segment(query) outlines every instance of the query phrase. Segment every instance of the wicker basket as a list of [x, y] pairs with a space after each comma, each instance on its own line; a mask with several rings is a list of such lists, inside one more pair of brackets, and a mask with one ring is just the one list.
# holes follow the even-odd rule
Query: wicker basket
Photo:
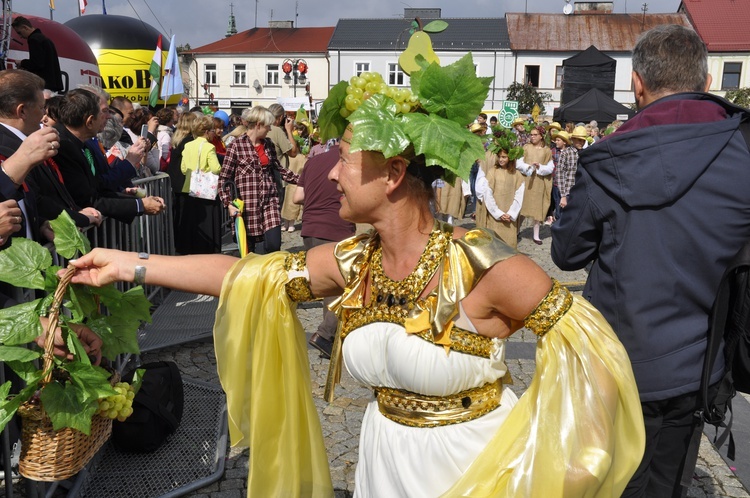
[[[22, 421], [21, 448], [19, 471], [25, 477], [38, 481], [55, 481], [67, 479], [78, 473], [91, 459], [111, 435], [112, 420], [97, 415], [93, 417], [89, 436], [75, 429], [65, 428], [55, 431], [50, 420], [40, 404], [26, 403], [17, 409]], [[54, 333], [59, 320], [60, 305], [67, 286], [75, 271], [75, 267], [69, 267], [56, 289], [50, 315], [44, 354], [44, 372], [47, 372], [41, 384], [45, 385], [51, 381], [54, 339]]]

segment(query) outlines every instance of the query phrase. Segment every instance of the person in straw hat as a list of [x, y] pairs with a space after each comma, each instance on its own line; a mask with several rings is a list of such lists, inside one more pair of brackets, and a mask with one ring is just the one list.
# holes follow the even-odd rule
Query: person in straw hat
[[529, 141], [529, 137], [525, 127], [526, 120], [519, 116], [512, 121], [511, 128], [516, 135], [516, 145], [522, 147]]
[[579, 151], [584, 149], [588, 147], [588, 141], [589, 133], [587, 129], [583, 126], [576, 126], [573, 132], [570, 136], [573, 146]]
[[[250, 446], [248, 496], [334, 496], [324, 441], [313, 397], [304, 331], [295, 313], [297, 301], [340, 295], [331, 307], [341, 321], [332, 349], [326, 398], [330, 403], [343, 366], [357, 382], [371, 386], [376, 394], [368, 403], [361, 426], [354, 495], [399, 497], [476, 496], [617, 497], [641, 460], [644, 442], [642, 414], [628, 357], [601, 313], [554, 281], [528, 257], [518, 253], [488, 230], [456, 227], [437, 221], [429, 209], [435, 178], [467, 177], [472, 164], [484, 154], [483, 142], [466, 127], [481, 110], [490, 82], [476, 76], [470, 54], [446, 68], [432, 62], [413, 89], [417, 105], [407, 113], [397, 112], [396, 102], [385, 93], [376, 93], [351, 112], [343, 106], [347, 80], [332, 88], [320, 114], [320, 128], [330, 135], [342, 134], [339, 160], [328, 175], [341, 194], [340, 216], [352, 222], [371, 224], [374, 230], [340, 242], [317, 246], [306, 252], [249, 255], [240, 260], [227, 255], [159, 256], [139, 260], [138, 254], [97, 249], [75, 260], [74, 283], [100, 285], [123, 279], [221, 297], [214, 332], [218, 372], [226, 395], [232, 445]], [[524, 324], [540, 335], [534, 379], [520, 400], [503, 380], [508, 370], [504, 360], [505, 339]], [[465, 85], [476, 90], [471, 95], [439, 101], [441, 88]], [[443, 130], [436, 141], [432, 129]]]
[[578, 151], [572, 144], [570, 135], [565, 131], [559, 131], [555, 137], [555, 143], [560, 152], [557, 165], [555, 172], [555, 181], [557, 185], [557, 204], [555, 218], [559, 219], [563, 209], [566, 207], [570, 190], [574, 184], [578, 160]]

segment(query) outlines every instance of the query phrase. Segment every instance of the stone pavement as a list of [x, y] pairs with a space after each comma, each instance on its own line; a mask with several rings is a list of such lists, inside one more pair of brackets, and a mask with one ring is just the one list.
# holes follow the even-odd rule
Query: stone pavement
[[[353, 489], [354, 471], [357, 461], [358, 440], [360, 425], [365, 406], [372, 395], [372, 390], [358, 385], [344, 372], [333, 403], [329, 404], [323, 401], [323, 389], [328, 363], [312, 347], [309, 351], [314, 398], [320, 414], [337, 498], [350, 497]], [[700, 457], [689, 497], [750, 497], [747, 491], [704, 435], [701, 445]], [[144, 355], [143, 361], [170, 359], [177, 362], [185, 376], [217, 383], [213, 348], [210, 343], [195, 343], [171, 348]], [[220, 481], [189, 495], [195, 498], [240, 498], [246, 495], [247, 466], [248, 452], [230, 449], [228, 453], [225, 474]], [[511, 336], [507, 355], [509, 368], [515, 383], [512, 387], [520, 396], [532, 378], [535, 366], [534, 357], [536, 339], [532, 333], [522, 330]], [[542, 228], [543, 246], [533, 244], [529, 228], [524, 228], [518, 249], [532, 258], [550, 274], [562, 282], [582, 283], [586, 277], [585, 271], [563, 272], [556, 267], [549, 256], [550, 242], [549, 228]], [[314, 332], [322, 317], [322, 308], [317, 303], [298, 309], [298, 315], [308, 335]], [[283, 234], [283, 250], [301, 250], [301, 240], [298, 232]]]

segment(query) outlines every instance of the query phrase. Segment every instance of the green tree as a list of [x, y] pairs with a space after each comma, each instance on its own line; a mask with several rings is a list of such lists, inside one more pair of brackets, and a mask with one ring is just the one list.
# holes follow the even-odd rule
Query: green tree
[[506, 99], [520, 102], [519, 103], [518, 113], [523, 114], [530, 114], [535, 104], [539, 106], [541, 116], [545, 113], [545, 108], [544, 103], [551, 101], [552, 97], [550, 93], [546, 92], [539, 92], [535, 87], [518, 82], [513, 82], [506, 90]]
[[738, 105], [746, 108], [750, 108], [750, 87], [746, 87], [744, 88], [740, 88], [735, 90], [731, 90], [726, 92], [726, 99]]

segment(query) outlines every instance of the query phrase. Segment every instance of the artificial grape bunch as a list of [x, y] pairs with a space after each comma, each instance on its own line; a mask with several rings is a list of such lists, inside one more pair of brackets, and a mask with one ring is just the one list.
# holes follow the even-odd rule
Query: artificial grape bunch
[[376, 72], [363, 72], [358, 76], [354, 76], [349, 80], [349, 84], [346, 89], [347, 96], [345, 97], [344, 104], [340, 111], [341, 116], [346, 118], [353, 112], [359, 108], [363, 102], [375, 94], [382, 94], [392, 99], [397, 105], [397, 113], [409, 113], [416, 109], [419, 103], [416, 95], [412, 94], [411, 89], [400, 87], [391, 87], [384, 82], [382, 75]]
[[113, 387], [118, 394], [107, 397], [99, 400], [99, 407], [97, 413], [104, 417], [117, 420], [122, 422], [133, 413], [132, 403], [135, 396], [135, 390], [128, 382], [119, 382]]

